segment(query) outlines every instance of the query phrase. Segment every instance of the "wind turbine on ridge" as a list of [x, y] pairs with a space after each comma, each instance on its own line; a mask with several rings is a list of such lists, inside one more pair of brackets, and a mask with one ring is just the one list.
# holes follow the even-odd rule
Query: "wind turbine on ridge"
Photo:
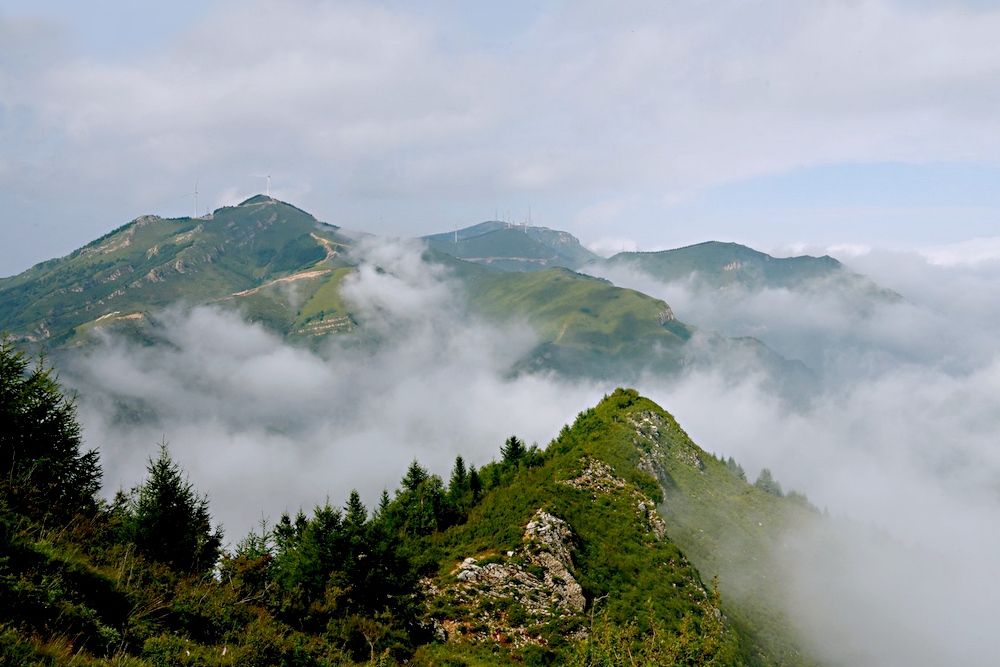
[[256, 178], [261, 178], [265, 179], [266, 187], [265, 193], [268, 198], [272, 197], [270, 196], [271, 179], [271, 175], [268, 173], [262, 175], [260, 174], [256, 175]]

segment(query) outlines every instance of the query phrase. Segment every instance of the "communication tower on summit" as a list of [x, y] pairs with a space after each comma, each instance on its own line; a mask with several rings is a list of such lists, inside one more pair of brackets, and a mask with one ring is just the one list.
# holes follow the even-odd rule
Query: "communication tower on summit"
[[269, 174], [258, 175], [255, 177], [265, 179], [265, 193], [266, 197], [270, 198], [271, 175]]

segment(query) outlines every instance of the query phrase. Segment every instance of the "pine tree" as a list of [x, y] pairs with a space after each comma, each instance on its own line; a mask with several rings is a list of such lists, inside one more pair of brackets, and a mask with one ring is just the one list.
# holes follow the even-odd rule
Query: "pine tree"
[[505, 465], [516, 466], [524, 457], [526, 453], [524, 442], [513, 435], [507, 439], [505, 443], [501, 448], [502, 461]]
[[36, 519], [66, 521], [78, 512], [89, 512], [96, 508], [95, 496], [100, 487], [101, 473], [97, 451], [81, 452], [82, 439], [73, 401], [65, 396], [51, 369], [41, 359], [32, 369], [28, 359], [7, 340], [0, 340], [0, 494], [10, 508]]
[[469, 487], [472, 497], [472, 503], [475, 504], [480, 500], [483, 488], [479, 473], [475, 466], [470, 466], [468, 476]]
[[740, 464], [739, 465], [731, 455], [726, 462], [726, 466], [731, 472], [742, 480], [746, 481], [746, 476], [745, 472]]
[[344, 509], [344, 526], [350, 535], [360, 534], [363, 530], [367, 521], [367, 510], [363, 504], [357, 491], [352, 489]]
[[207, 496], [197, 496], [191, 483], [184, 478], [178, 465], [170, 458], [166, 443], [162, 443], [157, 459], [150, 458], [147, 468], [148, 476], [145, 482], [133, 490], [126, 509], [125, 531], [127, 536], [147, 557], [184, 572], [193, 573], [205, 572], [214, 566], [219, 556], [222, 540], [221, 527], [212, 532]]
[[780, 484], [773, 478], [771, 471], [767, 468], [763, 468], [760, 472], [754, 484], [754, 486], [770, 494], [781, 497], [783, 494]]
[[392, 502], [387, 490], [383, 489], [377, 506], [372, 515], [372, 523], [391, 530], [392, 526]]
[[457, 498], [464, 494], [468, 487], [468, 475], [463, 457], [459, 455], [456, 458], [452, 470], [449, 485], [449, 495], [453, 498]]
[[428, 471], [420, 465], [417, 459], [413, 459], [406, 472], [401, 482], [405, 490], [411, 491], [415, 491], [424, 481], [428, 479]]

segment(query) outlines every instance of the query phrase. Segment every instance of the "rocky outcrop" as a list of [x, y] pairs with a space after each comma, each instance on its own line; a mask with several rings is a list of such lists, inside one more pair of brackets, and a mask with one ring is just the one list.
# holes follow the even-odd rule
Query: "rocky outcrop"
[[582, 589], [572, 573], [573, 532], [566, 522], [543, 509], [538, 509], [525, 527], [521, 547], [501, 555], [494, 554], [465, 558], [453, 572], [454, 582], [425, 582], [425, 591], [431, 599], [431, 608], [439, 610], [434, 616], [439, 635], [451, 641], [492, 641], [520, 646], [531, 643], [544, 645], [545, 641], [535, 630], [540, 624], [553, 620], [581, 615], [586, 604]]
[[[583, 468], [579, 475], [572, 479], [562, 481], [561, 483], [579, 490], [590, 492], [595, 501], [599, 494], [621, 493], [631, 495], [636, 503], [637, 513], [645, 531], [652, 533], [658, 541], [666, 537], [666, 525], [657, 510], [654, 501], [633, 485], [614, 475], [613, 469], [602, 461], [585, 456], [581, 461]], [[655, 478], [656, 473], [647, 471]]]
[[676, 446], [664, 447], [663, 439], [666, 433], [672, 426], [660, 415], [655, 412], [646, 410], [629, 416], [628, 420], [635, 430], [636, 437], [632, 440], [643, 452], [643, 457], [639, 464], [640, 469], [658, 478], [659, 465], [657, 461], [661, 460], [663, 456], [668, 455], [700, 471], [704, 471], [705, 466], [697, 448], [692, 446], [680, 444]]
[[572, 479], [563, 481], [562, 483], [580, 490], [585, 490], [597, 493], [610, 493], [621, 489], [626, 486], [625, 480], [615, 476], [611, 467], [602, 461], [587, 457], [582, 459], [583, 469], [578, 476]]

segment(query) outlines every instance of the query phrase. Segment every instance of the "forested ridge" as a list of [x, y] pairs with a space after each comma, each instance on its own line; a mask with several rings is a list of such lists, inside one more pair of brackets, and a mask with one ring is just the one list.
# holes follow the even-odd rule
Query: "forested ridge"
[[[0, 445], [0, 665], [292, 665], [389, 664], [767, 664], [754, 639], [728, 622], [716, 587], [703, 580], [665, 530], [655, 508], [663, 494], [641, 446], [619, 447], [613, 436], [649, 403], [630, 390], [619, 390], [582, 414], [543, 450], [512, 435], [500, 446], [497, 459], [477, 466], [457, 455], [447, 482], [413, 460], [395, 492], [384, 491], [376, 507], [366, 508], [356, 490], [348, 492], [342, 506], [329, 502], [263, 523], [247, 536], [226, 539], [211, 519], [209, 498], [194, 488], [165, 441], [149, 460], [146, 476], [108, 501], [100, 497], [101, 471], [96, 452], [85, 450], [74, 406], [48, 367], [5, 341], [0, 348]], [[730, 461], [734, 480], [743, 471]]]

